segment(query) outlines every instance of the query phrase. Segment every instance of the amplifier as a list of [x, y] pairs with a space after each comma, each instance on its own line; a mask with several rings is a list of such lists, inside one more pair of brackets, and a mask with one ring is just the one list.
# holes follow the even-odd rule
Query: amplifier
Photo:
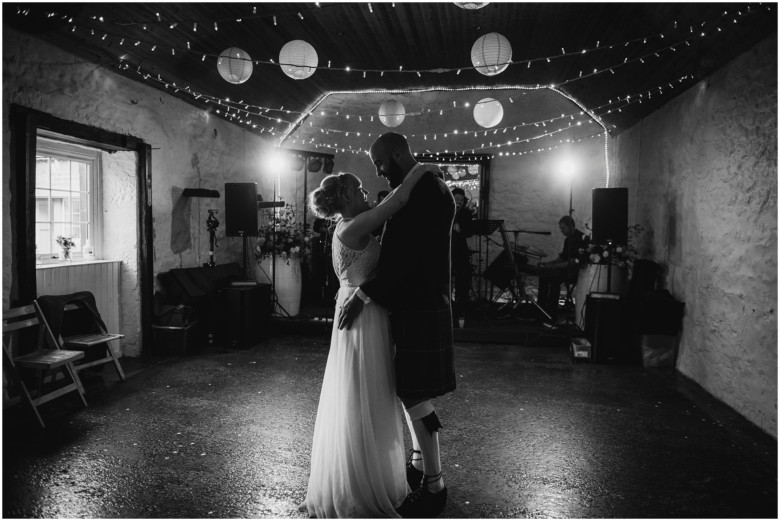
[[225, 347], [234, 348], [246, 348], [254, 346], [267, 336], [270, 327], [272, 302], [271, 297], [271, 286], [267, 284], [258, 284], [254, 286], [234, 286], [222, 288], [219, 292], [222, 314], [222, 322], [221, 341]]
[[622, 344], [621, 325], [621, 316], [622, 304], [620, 295], [609, 293], [590, 293], [587, 297], [585, 323], [585, 329], [586, 337], [591, 341], [592, 349], [592, 360], [596, 363], [622, 363], [625, 359], [625, 350]]

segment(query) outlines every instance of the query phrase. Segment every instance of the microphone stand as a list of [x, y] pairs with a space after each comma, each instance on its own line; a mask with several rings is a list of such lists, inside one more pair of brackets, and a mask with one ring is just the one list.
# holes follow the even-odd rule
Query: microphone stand
[[209, 215], [206, 221], [207, 228], [209, 232], [209, 262], [204, 264], [204, 267], [208, 267], [212, 268], [215, 267], [214, 256], [217, 245], [215, 232], [219, 224], [219, 222], [214, 215], [219, 211], [210, 209], [208, 211]]

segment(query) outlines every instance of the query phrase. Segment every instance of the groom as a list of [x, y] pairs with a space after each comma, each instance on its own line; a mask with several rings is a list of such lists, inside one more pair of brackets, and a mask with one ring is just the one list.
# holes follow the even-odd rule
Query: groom
[[[364, 306], [373, 300], [389, 310], [393, 337], [396, 347], [395, 363], [397, 393], [403, 403], [414, 446], [407, 465], [407, 476], [412, 492], [398, 509], [400, 516], [417, 518], [436, 517], [445, 507], [448, 492], [442, 480], [438, 434], [441, 425], [431, 400], [455, 389], [450, 277], [450, 246], [452, 225], [455, 213], [454, 199], [439, 173], [430, 172], [423, 177], [413, 190], [406, 206], [387, 222], [382, 237], [382, 247], [376, 278], [363, 284], [345, 303], [338, 328], [349, 328]], [[378, 175], [386, 178], [391, 188], [396, 189], [411, 171], [427, 167], [416, 162], [405, 137], [391, 132], [379, 137], [371, 147], [370, 154]]]

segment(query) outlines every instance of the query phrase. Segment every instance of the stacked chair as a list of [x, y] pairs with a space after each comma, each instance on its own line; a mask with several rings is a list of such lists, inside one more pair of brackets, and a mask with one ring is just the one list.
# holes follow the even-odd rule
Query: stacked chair
[[5, 381], [4, 408], [23, 401], [30, 407], [41, 427], [46, 426], [38, 408], [43, 404], [73, 392], [77, 393], [83, 405], [87, 406], [84, 387], [79, 377], [79, 372], [103, 364], [112, 363], [122, 381], [126, 379], [118, 358], [108, 343], [123, 338], [123, 334], [109, 333], [97, 309], [95, 298], [91, 292], [84, 291], [66, 295], [43, 296], [29, 305], [11, 309], [3, 313], [3, 366]]

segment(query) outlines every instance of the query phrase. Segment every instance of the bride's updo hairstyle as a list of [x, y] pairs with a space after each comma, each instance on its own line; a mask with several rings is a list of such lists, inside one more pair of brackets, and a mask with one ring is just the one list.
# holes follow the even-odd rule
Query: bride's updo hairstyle
[[343, 209], [344, 201], [344, 197], [349, 187], [355, 186], [360, 183], [359, 179], [354, 175], [350, 173], [331, 174], [323, 179], [319, 187], [310, 193], [309, 198], [309, 207], [313, 214], [321, 218], [329, 219], [334, 217]]

